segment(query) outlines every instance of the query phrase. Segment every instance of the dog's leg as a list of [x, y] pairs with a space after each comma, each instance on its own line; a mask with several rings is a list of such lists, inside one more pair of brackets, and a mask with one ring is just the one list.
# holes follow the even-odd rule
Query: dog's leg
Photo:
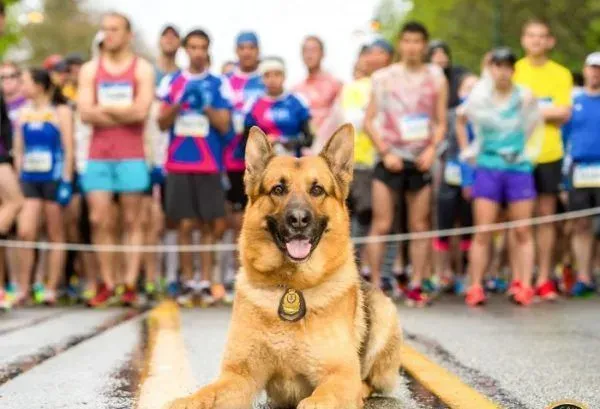
[[178, 399], [167, 405], [165, 409], [247, 409], [251, 407], [254, 398], [262, 386], [257, 383], [252, 377], [225, 370], [221, 375], [217, 381], [202, 388], [194, 394], [185, 398]]
[[296, 409], [361, 409], [363, 406], [362, 391], [362, 383], [360, 377], [360, 371], [355, 367], [344, 364], [337, 367], [337, 369], [329, 372], [316, 387], [311, 396], [301, 401]]

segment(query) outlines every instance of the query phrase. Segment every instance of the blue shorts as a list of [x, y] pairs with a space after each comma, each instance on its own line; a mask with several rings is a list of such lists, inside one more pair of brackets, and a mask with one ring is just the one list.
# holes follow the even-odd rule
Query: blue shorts
[[144, 159], [134, 159], [132, 160], [89, 160], [84, 172], [80, 177], [81, 188], [86, 193], [97, 191], [103, 191], [119, 193], [141, 193], [148, 189], [150, 184], [149, 169]]

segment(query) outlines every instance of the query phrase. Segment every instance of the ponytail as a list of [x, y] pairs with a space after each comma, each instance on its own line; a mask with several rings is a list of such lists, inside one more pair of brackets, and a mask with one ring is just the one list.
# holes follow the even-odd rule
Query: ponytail
[[62, 105], [67, 105], [69, 102], [67, 98], [63, 94], [61, 89], [55, 85], [53, 85], [51, 89], [51, 104], [55, 106]]
[[50, 98], [51, 104], [55, 106], [68, 104], [68, 100], [63, 94], [60, 88], [53, 83], [51, 77], [50, 73], [48, 70], [41, 68], [30, 68], [29, 71], [34, 82], [37, 84], [41, 85], [45, 92], [49, 94]]

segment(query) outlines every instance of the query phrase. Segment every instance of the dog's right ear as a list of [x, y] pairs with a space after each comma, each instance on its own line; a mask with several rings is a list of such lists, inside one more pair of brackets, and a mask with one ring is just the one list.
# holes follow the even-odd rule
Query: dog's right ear
[[244, 181], [246, 194], [250, 197], [255, 188], [260, 182], [262, 175], [265, 170], [268, 163], [274, 156], [272, 148], [267, 137], [263, 131], [255, 125], [250, 130], [246, 146], [245, 155], [246, 169], [244, 177]]

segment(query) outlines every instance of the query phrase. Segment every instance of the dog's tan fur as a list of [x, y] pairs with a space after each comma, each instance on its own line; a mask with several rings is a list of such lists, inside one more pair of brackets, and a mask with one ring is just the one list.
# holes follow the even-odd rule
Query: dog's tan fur
[[[246, 189], [249, 199], [240, 240], [240, 253], [242, 268], [237, 279], [233, 315], [220, 377], [190, 397], [178, 400], [169, 405], [169, 409], [248, 409], [256, 395], [266, 389], [271, 408], [330, 409], [362, 409], [364, 399], [374, 392], [387, 393], [394, 388], [399, 372], [401, 335], [395, 305], [378, 290], [362, 287], [355, 263], [349, 228], [349, 218], [345, 203], [352, 177], [353, 128], [346, 124], [336, 132], [319, 156], [299, 159], [288, 157], [275, 157], [266, 136], [257, 128], [252, 129], [246, 149], [247, 168], [245, 178]], [[329, 217], [327, 227], [318, 245], [304, 263], [293, 263], [276, 245], [266, 227], [265, 215], [281, 214], [291, 196], [307, 201], [316, 215]], [[278, 315], [278, 306], [286, 287], [302, 291], [306, 302], [307, 316], [296, 322], [283, 321]], [[289, 193], [283, 197], [274, 197], [269, 194], [271, 187], [284, 179], [289, 187]], [[311, 196], [308, 191], [316, 183], [324, 187], [326, 194], [320, 197]]]

